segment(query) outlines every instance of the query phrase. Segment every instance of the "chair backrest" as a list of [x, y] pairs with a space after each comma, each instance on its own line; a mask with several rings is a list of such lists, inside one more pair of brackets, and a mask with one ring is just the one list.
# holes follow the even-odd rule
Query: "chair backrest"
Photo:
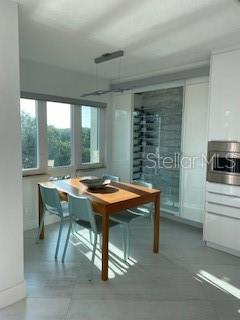
[[117, 176], [111, 175], [105, 174], [107, 175], [103, 175], [102, 178], [105, 179], [109, 179], [115, 182], [119, 182], [120, 180], [121, 179]]
[[[152, 183], [146, 182], [142, 180], [133, 180], [132, 182], [133, 184], [145, 187], [149, 189], [152, 189], [153, 185], [152, 187]], [[149, 209], [151, 211], [152, 211], [153, 205], [152, 203], [148, 203], [141, 206], [141, 207]], [[145, 216], [147, 216], [150, 214], [148, 213], [144, 213]]]
[[142, 180], [133, 180], [132, 183], [137, 185], [145, 187], [149, 189], [152, 189], [153, 185], [152, 187], [152, 183], [146, 182]]
[[56, 188], [47, 187], [42, 185], [40, 185], [40, 191], [44, 207], [45, 207], [45, 211], [46, 210], [53, 214], [57, 214], [61, 216], [63, 214], [58, 191]]
[[71, 218], [75, 221], [81, 220], [82, 221], [89, 222], [94, 232], [98, 231], [97, 230], [96, 226], [95, 215], [93, 212], [92, 207], [90, 201], [87, 197], [81, 196], [73, 196], [75, 195], [68, 194], [68, 198], [69, 212]]

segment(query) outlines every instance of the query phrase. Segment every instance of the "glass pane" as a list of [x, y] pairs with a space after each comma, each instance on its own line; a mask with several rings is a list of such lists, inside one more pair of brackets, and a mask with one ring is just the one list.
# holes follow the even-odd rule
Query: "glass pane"
[[183, 89], [180, 87], [147, 92], [142, 94], [142, 105], [135, 109], [133, 116], [133, 179], [139, 179], [152, 183], [154, 187], [161, 190], [161, 206], [165, 212], [178, 215], [179, 213], [179, 194], [180, 178], [179, 155], [181, 151], [182, 112], [183, 100]]
[[38, 140], [37, 136], [38, 134], [37, 121], [36, 104], [35, 100], [25, 99], [21, 99], [20, 102], [21, 124], [21, 129], [22, 151], [22, 165], [23, 169], [38, 168], [38, 154], [37, 150], [38, 148]]
[[81, 126], [82, 156], [82, 163], [99, 163], [100, 161], [99, 150], [99, 109], [94, 107], [82, 106], [81, 121]]
[[52, 102], [47, 102], [47, 124], [48, 146], [48, 166], [51, 167], [67, 166], [71, 164], [71, 106], [68, 104]]

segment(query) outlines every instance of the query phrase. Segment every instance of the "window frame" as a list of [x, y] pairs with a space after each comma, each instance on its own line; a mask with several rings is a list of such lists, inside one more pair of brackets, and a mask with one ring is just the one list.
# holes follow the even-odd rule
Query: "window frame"
[[[104, 113], [103, 115], [104, 110], [103, 108], [95, 107], [97, 106], [92, 106], [87, 103], [84, 105], [78, 106], [79, 110], [79, 115], [77, 115], [79, 120], [79, 129], [78, 133], [79, 141], [79, 150], [80, 148], [76, 161], [77, 159], [76, 166], [76, 170], [85, 170], [95, 168], [100, 168], [104, 167], [104, 134], [102, 129], [104, 128], [104, 121], [103, 123], [104, 117]], [[82, 107], [85, 106], [95, 108], [99, 109], [98, 110], [98, 118], [99, 130], [98, 134], [99, 152], [99, 162], [89, 163], [83, 163], [82, 160], [82, 142], [81, 138], [82, 120]]]
[[[102, 168], [105, 166], [105, 141], [104, 137], [105, 131], [104, 127], [105, 115], [105, 110], [106, 104], [101, 103], [97, 106], [98, 102], [91, 103], [91, 101], [79, 101], [82, 103], [75, 104], [76, 100], [72, 99], [64, 98], [56, 97], [46, 96], [47, 100], [39, 99], [42, 95], [36, 95], [35, 99], [33, 94], [27, 94], [25, 93], [21, 95], [21, 99], [28, 99], [35, 100], [37, 123], [37, 144], [38, 148], [37, 152], [38, 166], [37, 168], [22, 169], [22, 176], [41, 175], [57, 175], [66, 174], [72, 171], [76, 173], [79, 170], [84, 170]], [[49, 101], [58, 102], [70, 104], [71, 112], [70, 119], [71, 117], [71, 164], [68, 166], [48, 167], [48, 154], [47, 131], [47, 102]], [[82, 106], [96, 107], [99, 111], [99, 163], [81, 163], [81, 149], [82, 144], [81, 137], [81, 110]]]
[[25, 99], [34, 100], [35, 102], [37, 127], [37, 167], [35, 168], [22, 168], [22, 172], [23, 176], [32, 175], [42, 174], [45, 171], [43, 166], [44, 162], [43, 153], [44, 145], [44, 138], [40, 133], [40, 132], [44, 132], [43, 128], [45, 112], [44, 113], [44, 108], [39, 108], [40, 103], [42, 102], [31, 98], [24, 98], [26, 97], [22, 98]]

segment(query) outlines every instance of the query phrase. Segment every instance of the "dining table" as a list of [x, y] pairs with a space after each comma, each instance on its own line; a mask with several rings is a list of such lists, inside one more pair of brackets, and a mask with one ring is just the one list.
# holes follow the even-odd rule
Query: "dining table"
[[[103, 188], [92, 190], [87, 188], [85, 184], [81, 182], [81, 177], [62, 180], [50, 181], [38, 183], [38, 205], [39, 221], [40, 223], [44, 208], [40, 191], [40, 185], [56, 188], [59, 192], [61, 200], [68, 200], [67, 194], [71, 194], [77, 196], [86, 196], [91, 201], [92, 207], [94, 212], [102, 216], [102, 263], [101, 278], [104, 282], [108, 280], [109, 243], [109, 220], [110, 216], [120, 212], [124, 212], [125, 210], [137, 207], [151, 202], [154, 204], [153, 209], [153, 253], [155, 254], [159, 253], [160, 220], [160, 190], [156, 189], [150, 189], [136, 184], [121, 182], [115, 182], [111, 181], [111, 183]], [[40, 235], [40, 240], [44, 239], [44, 226]]]

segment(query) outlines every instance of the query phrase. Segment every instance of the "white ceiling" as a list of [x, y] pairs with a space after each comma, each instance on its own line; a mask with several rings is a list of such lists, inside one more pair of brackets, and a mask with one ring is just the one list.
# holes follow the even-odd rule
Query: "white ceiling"
[[[90, 74], [95, 74], [95, 66], [93, 59], [103, 53], [121, 49], [125, 50], [125, 55], [122, 61], [121, 77], [136, 77], [144, 74], [159, 73], [167, 69], [179, 67], [183, 65], [196, 64], [209, 61], [211, 51], [233, 46], [240, 44], [240, 3], [236, 0], [84, 0], [18, 0], [20, 7], [19, 19], [20, 23], [20, 53], [22, 58], [84, 72]], [[106, 78], [113, 79], [118, 76], [119, 60], [114, 60], [97, 66], [100, 75]]]

